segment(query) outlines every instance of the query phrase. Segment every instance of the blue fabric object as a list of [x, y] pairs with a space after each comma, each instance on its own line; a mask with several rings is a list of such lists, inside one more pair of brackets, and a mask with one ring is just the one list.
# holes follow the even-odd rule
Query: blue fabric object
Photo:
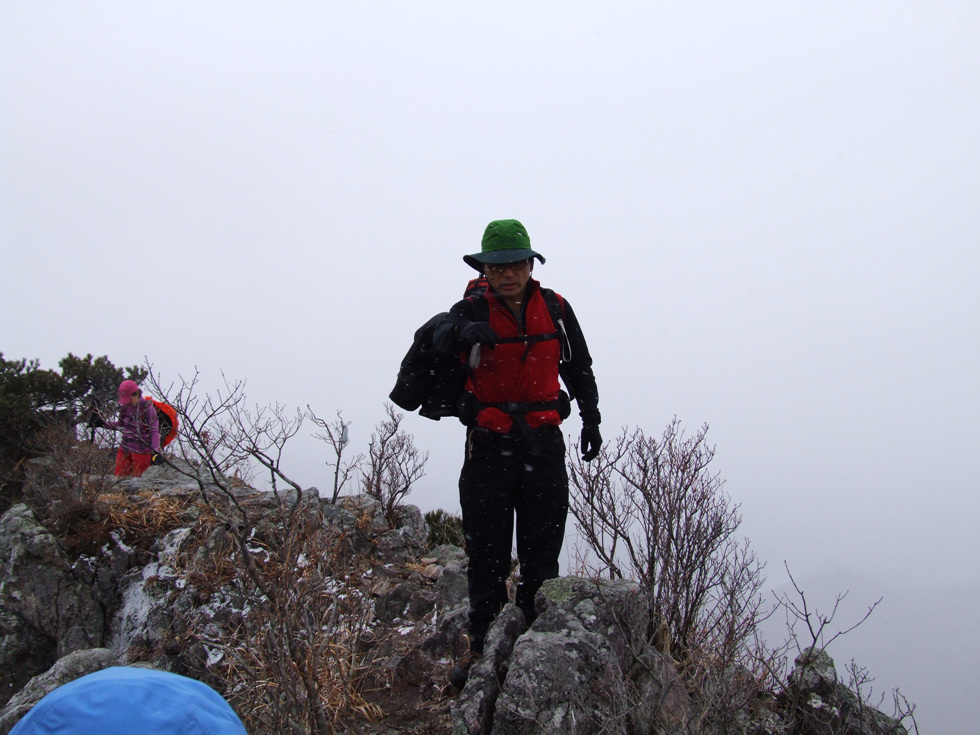
[[52, 691], [28, 712], [13, 729], [11, 735], [246, 735], [246, 730], [232, 708], [219, 694], [204, 683], [175, 674], [149, 669], [122, 667], [112, 667], [77, 679]]

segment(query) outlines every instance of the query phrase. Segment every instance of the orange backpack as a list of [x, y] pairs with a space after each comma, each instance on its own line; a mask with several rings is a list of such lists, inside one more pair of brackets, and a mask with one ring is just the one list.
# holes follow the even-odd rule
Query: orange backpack
[[153, 404], [157, 411], [160, 436], [160, 443], [161, 449], [173, 441], [177, 437], [178, 421], [176, 410], [168, 404], [148, 396], [144, 396]]

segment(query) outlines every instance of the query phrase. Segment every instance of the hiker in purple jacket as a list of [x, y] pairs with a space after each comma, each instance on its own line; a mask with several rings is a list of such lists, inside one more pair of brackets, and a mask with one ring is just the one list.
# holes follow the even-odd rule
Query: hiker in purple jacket
[[105, 427], [124, 432], [116, 458], [115, 469], [115, 476], [141, 476], [160, 452], [160, 438], [159, 423], [156, 408], [151, 401], [142, 397], [140, 387], [132, 379], [121, 382], [119, 389], [120, 412], [116, 420], [103, 419]]

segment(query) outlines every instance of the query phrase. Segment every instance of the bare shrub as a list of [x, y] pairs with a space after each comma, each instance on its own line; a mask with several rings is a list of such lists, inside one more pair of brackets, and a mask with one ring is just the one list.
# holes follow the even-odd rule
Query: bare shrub
[[794, 593], [776, 595], [777, 605], [784, 612], [789, 639], [787, 649], [796, 651], [796, 668], [790, 677], [790, 685], [786, 691], [787, 707], [801, 729], [820, 729], [830, 733], [859, 731], [873, 735], [903, 735], [908, 732], [904, 723], [909, 722], [914, 733], [919, 733], [914, 714], [916, 707], [897, 687], [891, 691], [891, 716], [882, 713], [881, 708], [888, 705], [884, 694], [875, 695], [872, 685], [874, 681], [867, 669], [860, 666], [852, 659], [845, 669], [847, 675], [823, 694], [828, 706], [824, 708], [813, 707], [798, 682], [831, 659], [822, 655], [830, 644], [864, 624], [881, 602], [881, 598], [871, 604], [861, 617], [844, 626], [833, 624], [848, 592], [838, 593], [828, 608], [823, 611], [813, 605], [786, 566]]
[[[795, 582], [796, 597], [778, 596], [775, 605], [765, 606], [760, 593], [764, 584], [763, 568], [747, 543], [734, 537], [742, 518], [723, 490], [723, 480], [709, 468], [715, 451], [705, 443], [707, 426], [686, 437], [676, 417], [657, 440], [640, 431], [624, 432], [590, 464], [570, 455], [571, 507], [580, 537], [586, 546], [579, 559], [580, 567], [596, 576], [636, 579], [647, 592], [651, 623], [647, 638], [656, 648], [671, 655], [686, 684], [693, 705], [683, 731], [690, 733], [748, 733], [764, 725], [771, 731], [838, 733], [863, 731], [877, 735], [906, 733], [902, 720], [914, 719], [914, 707], [897, 689], [894, 693], [894, 719], [881, 713], [870, 696], [868, 672], [852, 664], [846, 681], [835, 681], [823, 708], [814, 708], [803, 689], [792, 684], [775, 698], [787, 678], [787, 652], [797, 649], [795, 676], [824, 659], [817, 656], [826, 646], [864, 622], [878, 603], [874, 603], [856, 623], [838, 630], [832, 623], [844, 594], [837, 597], [828, 615], [812, 608]], [[759, 624], [778, 609], [785, 611], [791, 639], [779, 648], [770, 648], [760, 637]], [[640, 701], [633, 703], [655, 721], [662, 715], [656, 702]], [[633, 652], [638, 667], [645, 667], [642, 651]], [[651, 669], [644, 672], [656, 678], [657, 672]]]
[[371, 436], [368, 452], [367, 470], [363, 472], [364, 492], [379, 502], [386, 521], [392, 528], [398, 524], [395, 509], [411, 491], [413, 484], [425, 475], [424, 467], [428, 459], [428, 452], [422, 452], [415, 446], [412, 436], [400, 428], [404, 415], [397, 412], [392, 404], [385, 403], [387, 418], [379, 423]]
[[32, 443], [32, 449], [40, 456], [26, 463], [25, 499], [45, 525], [64, 537], [77, 533], [82, 524], [89, 525], [101, 519], [100, 497], [116, 488], [118, 481], [113, 474], [113, 452], [95, 443], [78, 442], [60, 426], [52, 426], [39, 433]]
[[[343, 718], [356, 714], [371, 717], [378, 713], [361, 698], [363, 648], [359, 644], [372, 610], [368, 600], [359, 595], [344, 566], [332, 564], [346, 546], [326, 536], [318, 498], [285, 474], [282, 463], [285, 447], [302, 425], [305, 415], [279, 406], [247, 408], [243, 383], [227, 382], [212, 394], [198, 394], [199, 375], [165, 390], [151, 370], [151, 385], [177, 410], [181, 427], [176, 450], [184, 462], [163, 459], [170, 467], [196, 481], [201, 498], [215, 518], [217, 540], [205, 558], [232, 559], [234, 575], [229, 578], [227, 560], [212, 565], [197, 556], [189, 572], [204, 594], [235, 592], [242, 600], [243, 611], [233, 632], [190, 629], [187, 635], [220, 656], [202, 672], [234, 705], [253, 732], [307, 732], [325, 735], [335, 732]], [[278, 505], [258, 523], [236, 491], [257, 469], [266, 473]], [[216, 666], [219, 676], [208, 675]]]
[[615, 441], [603, 446], [597, 459], [585, 464], [576, 452], [570, 452], [570, 507], [587, 552], [580, 555], [580, 567], [596, 576], [637, 580], [646, 592], [650, 616], [649, 642], [676, 659], [696, 705], [692, 732], [736, 732], [738, 714], [772, 682], [776, 656], [758, 636], [758, 625], [771, 613], [760, 593], [765, 581], [762, 566], [747, 542], [734, 537], [742, 518], [723, 490], [723, 481], [709, 466], [716, 451], [705, 442], [707, 425], [688, 437], [675, 417], [659, 438], [647, 437], [641, 430], [623, 431]]
[[638, 429], [629, 435], [625, 430], [612, 445], [605, 445], [596, 460], [586, 464], [574, 453], [570, 453], [571, 505], [577, 528], [598, 565], [593, 571], [602, 576], [636, 579], [648, 592], [656, 633], [670, 651], [681, 652], [741, 639], [753, 631], [761, 607], [762, 567], [747, 543], [732, 538], [741, 521], [737, 508], [722, 491], [723, 481], [708, 468], [715, 451], [705, 443], [706, 425], [691, 437], [686, 438], [676, 417], [665, 429], [660, 439], [648, 438]]
[[845, 686], [855, 694], [854, 700], [857, 704], [853, 715], [856, 720], [870, 725], [870, 730], [876, 735], [898, 735], [908, 730], [903, 726], [906, 720], [911, 724], [913, 733], [919, 733], [914, 714], [916, 708], [898, 688], [894, 689], [891, 694], [891, 716], [882, 716], [882, 707], [890, 706], [883, 693], [876, 697], [872, 685], [875, 681], [866, 668], [859, 665], [852, 659], [846, 667]]
[[345, 461], [343, 457], [344, 452], [349, 444], [349, 429], [351, 422], [344, 420], [340, 411], [337, 412], [335, 421], [329, 423], [318, 417], [308, 405], [308, 415], [315, 425], [321, 428], [314, 436], [330, 446], [334, 455], [334, 462], [328, 460], [327, 465], [334, 467], [334, 480], [330, 503], [335, 504], [343, 489], [353, 475], [359, 468], [364, 458], [364, 454], [359, 454]]

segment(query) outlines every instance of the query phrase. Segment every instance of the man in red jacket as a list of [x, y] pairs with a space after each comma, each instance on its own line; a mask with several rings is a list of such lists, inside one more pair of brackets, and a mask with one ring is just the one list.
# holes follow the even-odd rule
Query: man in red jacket
[[464, 261], [485, 275], [489, 285], [486, 293], [467, 297], [452, 307], [449, 320], [435, 330], [435, 348], [458, 355], [471, 366], [461, 418], [467, 426], [466, 455], [459, 482], [460, 499], [468, 557], [469, 621], [470, 650], [453, 669], [450, 680], [461, 688], [474, 661], [480, 657], [490, 624], [508, 599], [506, 583], [511, 569], [511, 552], [515, 518], [520, 577], [515, 600], [530, 624], [535, 616], [534, 597], [544, 580], [558, 576], [568, 505], [568, 478], [565, 463], [565, 446], [560, 424], [570, 411], [569, 396], [560, 389], [559, 376], [577, 401], [582, 422], [581, 449], [586, 462], [596, 458], [600, 445], [598, 394], [588, 347], [570, 304], [532, 278], [534, 259], [544, 263], [544, 257], [532, 250], [526, 228], [516, 220], [492, 221], [485, 230], [480, 253], [464, 256]]

